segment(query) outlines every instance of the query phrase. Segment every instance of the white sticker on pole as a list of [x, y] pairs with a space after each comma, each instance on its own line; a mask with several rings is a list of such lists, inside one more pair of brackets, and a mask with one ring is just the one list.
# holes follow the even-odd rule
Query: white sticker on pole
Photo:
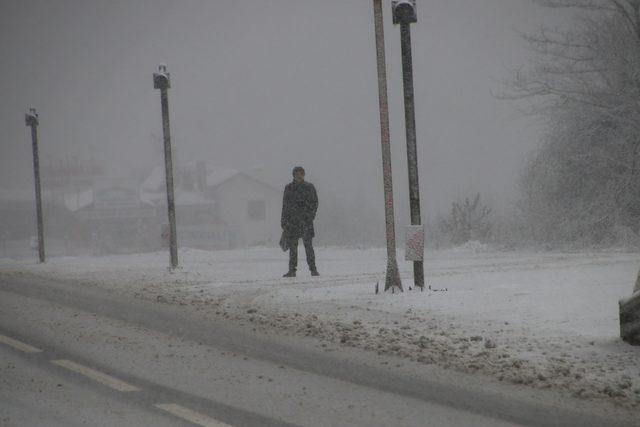
[[405, 259], [408, 261], [422, 261], [424, 253], [424, 227], [421, 225], [409, 225], [405, 227]]

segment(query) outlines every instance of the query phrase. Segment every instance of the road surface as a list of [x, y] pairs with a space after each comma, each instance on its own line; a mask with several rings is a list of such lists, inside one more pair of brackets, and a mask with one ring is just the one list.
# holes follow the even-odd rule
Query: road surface
[[561, 400], [558, 396], [495, 383], [478, 377], [469, 377], [352, 349], [324, 347], [311, 339], [258, 335], [230, 324], [204, 323], [179, 307], [119, 297], [98, 289], [40, 279], [0, 277], [0, 426], [72, 426], [76, 425], [133, 426], [386, 426], [494, 426], [523, 425], [558, 426], [638, 425], [628, 414], [586, 402]]

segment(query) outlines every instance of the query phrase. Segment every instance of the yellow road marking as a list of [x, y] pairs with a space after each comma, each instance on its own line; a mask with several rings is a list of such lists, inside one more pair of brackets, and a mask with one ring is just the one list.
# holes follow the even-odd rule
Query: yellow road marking
[[53, 360], [52, 363], [78, 373], [121, 392], [128, 392], [139, 391], [140, 389], [125, 382], [91, 368], [76, 363], [69, 360], [63, 360]]
[[156, 407], [192, 423], [205, 427], [232, 427], [232, 426], [209, 417], [182, 406], [171, 403], [165, 404], [155, 404]]
[[0, 334], [0, 342], [10, 346], [16, 349], [26, 353], [33, 353], [42, 352], [42, 350], [9, 337]]

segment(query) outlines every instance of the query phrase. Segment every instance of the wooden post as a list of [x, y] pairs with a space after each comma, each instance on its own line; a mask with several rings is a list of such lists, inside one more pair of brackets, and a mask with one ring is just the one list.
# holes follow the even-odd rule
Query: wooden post
[[382, 4], [382, 0], [373, 0], [374, 18], [374, 27], [376, 47], [378, 86], [382, 156], [383, 179], [385, 206], [385, 220], [387, 247], [387, 267], [385, 283], [385, 290], [397, 288], [402, 292], [402, 285], [397, 264], [393, 190], [389, 122], [386, 67]]

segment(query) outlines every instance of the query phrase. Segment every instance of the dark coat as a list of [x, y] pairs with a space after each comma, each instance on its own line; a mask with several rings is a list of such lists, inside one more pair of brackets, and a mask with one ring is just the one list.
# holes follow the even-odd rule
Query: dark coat
[[314, 185], [304, 181], [299, 183], [294, 181], [286, 185], [284, 192], [281, 222], [281, 226], [288, 238], [309, 238], [315, 236], [313, 224], [318, 206], [318, 198]]

